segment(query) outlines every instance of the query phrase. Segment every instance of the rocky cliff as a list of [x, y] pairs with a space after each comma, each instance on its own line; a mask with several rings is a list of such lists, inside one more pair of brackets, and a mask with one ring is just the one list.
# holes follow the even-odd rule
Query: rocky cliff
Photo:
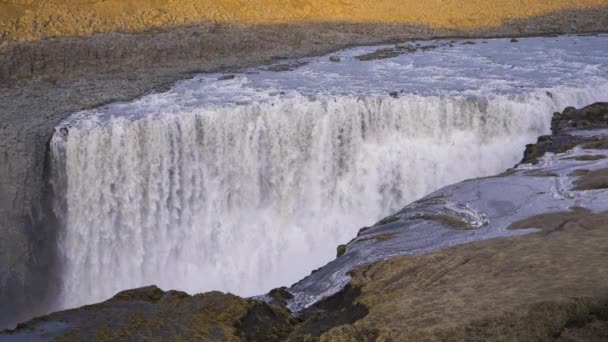
[[[1, 335], [5, 339], [113, 340], [123, 338], [148, 339], [160, 337], [172, 339], [369, 341], [378, 339], [446, 341], [479, 340], [530, 341], [602, 341], [608, 339], [608, 267], [608, 191], [608, 103], [599, 103], [579, 110], [569, 108], [553, 117], [553, 135], [539, 137], [538, 143], [529, 146], [521, 164], [497, 176], [466, 181], [443, 188], [370, 227], [363, 228], [353, 240], [338, 249], [338, 258], [290, 288], [276, 289], [258, 299], [244, 299], [216, 292], [192, 296], [176, 291], [163, 292], [154, 286], [122, 292], [106, 302], [37, 318]], [[297, 307], [298, 298], [324, 281], [337, 281], [339, 273], [348, 274], [348, 282], [341, 290], [306, 308]], [[418, 229], [429, 233], [422, 249], [414, 237]], [[493, 238], [492, 232], [512, 232], [511, 237]]]

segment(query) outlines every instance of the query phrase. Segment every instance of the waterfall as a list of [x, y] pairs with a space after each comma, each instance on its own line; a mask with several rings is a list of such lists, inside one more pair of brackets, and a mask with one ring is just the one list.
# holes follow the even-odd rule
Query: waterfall
[[567, 89], [549, 96], [544, 91], [523, 95], [466, 97], [462, 96], [345, 96], [293, 97], [243, 105], [208, 105], [146, 117], [113, 116], [104, 118], [89, 116], [58, 127], [52, 140], [53, 180], [57, 193], [56, 210], [65, 225], [58, 238], [63, 268], [62, 304], [64, 308], [105, 300], [120, 290], [151, 284], [193, 293], [216, 289], [246, 296], [264, 293], [272, 288], [293, 283], [333, 258], [337, 244], [349, 241], [361, 227], [366, 226], [437, 188], [468, 178], [494, 174], [514, 165], [521, 157], [524, 146], [549, 130], [551, 112], [566, 105], [584, 105], [599, 96], [595, 89]]

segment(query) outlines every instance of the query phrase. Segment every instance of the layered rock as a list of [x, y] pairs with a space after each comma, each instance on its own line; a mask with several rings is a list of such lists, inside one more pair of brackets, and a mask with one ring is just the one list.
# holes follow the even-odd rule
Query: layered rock
[[[122, 292], [107, 302], [54, 314], [33, 320], [3, 334], [3, 339], [48, 338], [114, 339], [126, 336], [145, 339], [151, 337], [254, 340], [374, 340], [378, 339], [411, 340], [605, 340], [608, 336], [608, 227], [608, 148], [608, 103], [598, 103], [580, 110], [569, 109], [554, 116], [554, 135], [540, 139], [541, 144], [561, 136], [579, 139], [575, 146], [558, 153], [549, 151], [535, 153], [536, 163], [521, 164], [498, 176], [471, 180], [446, 187], [408, 206], [370, 228], [362, 229], [357, 237], [341, 248], [342, 256], [289, 289], [277, 289], [258, 299], [245, 299], [215, 292], [193, 296], [174, 291], [164, 292], [154, 287]], [[328, 286], [339, 285], [341, 289], [314, 303], [303, 303], [302, 299], [320, 295]]]

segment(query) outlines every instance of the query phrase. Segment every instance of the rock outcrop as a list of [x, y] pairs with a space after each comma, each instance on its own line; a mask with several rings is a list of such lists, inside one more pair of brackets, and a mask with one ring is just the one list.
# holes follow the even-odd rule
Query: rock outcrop
[[530, 163], [537, 164], [539, 160], [546, 152], [557, 153], [562, 153], [573, 148], [578, 145], [582, 145], [585, 148], [602, 148], [606, 143], [604, 139], [600, 137], [595, 138], [584, 134], [570, 134], [570, 132], [581, 129], [586, 130], [604, 127], [608, 119], [608, 104], [604, 103], [597, 103], [579, 110], [572, 107], [568, 107], [561, 113], [554, 113], [551, 125], [552, 135], [546, 135], [538, 138], [537, 143], [528, 145], [527, 144], [521, 164]]
[[[166, 338], [238, 340], [430, 340], [434, 341], [481, 340], [526, 341], [532, 340], [601, 341], [608, 338], [608, 205], [608, 158], [580, 158], [589, 155], [608, 157], [608, 104], [600, 103], [578, 110], [567, 110], [554, 116], [554, 133], [550, 138], [565, 135], [582, 139], [567, 151], [537, 153], [536, 164], [521, 164], [499, 176], [465, 181], [439, 190], [370, 227], [363, 228], [356, 238], [342, 248], [343, 255], [288, 289], [277, 289], [257, 299], [246, 299], [216, 292], [192, 296], [176, 291], [163, 292], [154, 286], [122, 292], [106, 302], [53, 314], [32, 320], [0, 335], [4, 339], [85, 339], [108, 340], [127, 337], [144, 339], [161, 336]], [[336, 281], [341, 273], [346, 277], [342, 288], [307, 307], [297, 307], [297, 302], [305, 294], [311, 295], [327, 282]], [[413, 239], [420, 229], [426, 239]]]

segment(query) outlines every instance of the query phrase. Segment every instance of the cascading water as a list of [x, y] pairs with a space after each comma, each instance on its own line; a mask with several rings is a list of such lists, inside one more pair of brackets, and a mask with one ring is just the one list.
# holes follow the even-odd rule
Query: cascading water
[[[247, 296], [263, 293], [274, 287], [291, 284], [334, 257], [336, 245], [352, 238], [360, 227], [365, 226], [437, 188], [463, 179], [498, 173], [520, 160], [524, 145], [548, 131], [551, 113], [568, 105], [580, 106], [601, 99], [608, 91], [608, 80], [590, 75], [584, 83], [565, 87], [548, 77], [542, 80], [553, 84], [528, 84], [530, 91], [508, 91], [531, 80], [497, 78], [494, 85], [479, 84], [490, 89], [473, 94], [458, 90], [463, 81], [455, 75], [453, 84], [434, 94], [403, 91], [396, 99], [380, 92], [357, 92], [355, 80], [339, 93], [308, 94], [309, 84], [285, 85], [284, 79], [314, 75], [315, 62], [289, 73], [245, 74], [229, 81], [217, 81], [217, 76], [203, 76], [181, 83], [169, 92], [76, 114], [57, 129], [51, 143], [55, 189], [58, 194], [56, 209], [64, 224], [59, 239], [64, 274], [62, 308], [103, 300], [121, 290], [149, 284], [192, 292], [223, 290]], [[365, 62], [375, 72], [382, 73], [395, 61]], [[438, 80], [429, 75], [417, 85], [421, 90]], [[331, 66], [326, 62], [317, 61], [318, 70]], [[576, 70], [590, 67], [572, 64]], [[258, 76], [257, 85], [247, 83]], [[438, 66], [429, 61], [428, 70]], [[229, 96], [232, 101], [217, 100]]]

